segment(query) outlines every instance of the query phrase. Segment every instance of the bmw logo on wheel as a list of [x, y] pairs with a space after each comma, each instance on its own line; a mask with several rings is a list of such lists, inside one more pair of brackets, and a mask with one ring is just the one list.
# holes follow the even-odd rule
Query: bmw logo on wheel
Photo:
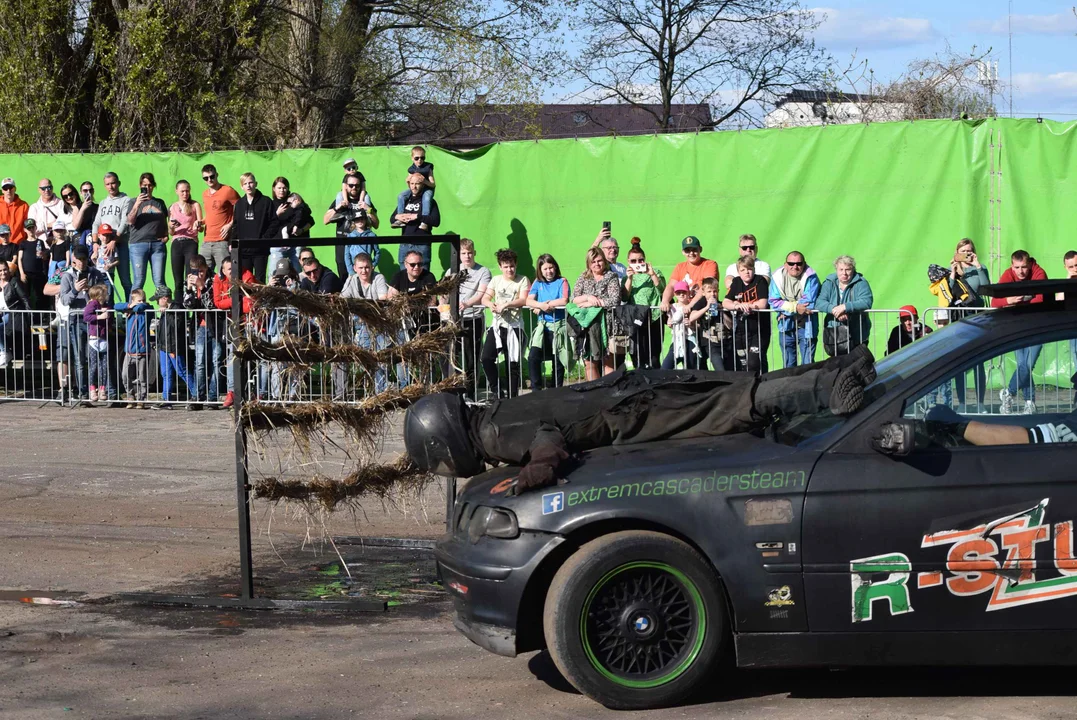
[[643, 633], [647, 632], [651, 625], [650, 619], [645, 616], [638, 616], [635, 621], [635, 627], [638, 632]]

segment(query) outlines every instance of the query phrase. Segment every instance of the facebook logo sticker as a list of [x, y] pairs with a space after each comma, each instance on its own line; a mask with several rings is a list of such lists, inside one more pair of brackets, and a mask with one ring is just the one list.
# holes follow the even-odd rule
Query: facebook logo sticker
[[564, 509], [564, 492], [558, 492], [542, 495], [542, 514], [545, 515], [559, 512]]

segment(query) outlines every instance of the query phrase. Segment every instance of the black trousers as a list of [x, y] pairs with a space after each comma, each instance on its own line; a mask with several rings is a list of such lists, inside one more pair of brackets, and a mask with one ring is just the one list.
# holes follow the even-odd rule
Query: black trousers
[[251, 270], [259, 284], [265, 284], [266, 278], [267, 267], [269, 255], [266, 253], [247, 257], [242, 257], [240, 262], [242, 270]]
[[181, 294], [185, 283], [188, 269], [192, 260], [198, 253], [198, 245], [197, 240], [183, 237], [174, 237], [171, 242], [170, 255], [170, 264], [173, 276], [173, 290], [177, 295]]
[[458, 355], [463, 366], [463, 371], [467, 378], [465, 390], [465, 396], [475, 400], [479, 387], [479, 375], [477, 371], [479, 354], [483, 341], [483, 334], [485, 330], [485, 319], [483, 315], [471, 318], [461, 318], [462, 333], [457, 340]]
[[[519, 394], [520, 376], [520, 367], [519, 362], [508, 361], [508, 335], [510, 331], [520, 333], [520, 330], [511, 330], [507, 327], [495, 328], [491, 327], [486, 334], [481, 353], [481, 362], [491, 390], [496, 390], [498, 397], [506, 397], [506, 389], [508, 397], [515, 397]], [[508, 379], [506, 383], [501, 381], [497, 359], [500, 353], [505, 353]], [[498, 350], [493, 332], [499, 333], [502, 347]]]
[[552, 387], [560, 387], [564, 385], [565, 369], [559, 358], [555, 355], [553, 347], [553, 331], [546, 327], [543, 332], [543, 340], [540, 347], [531, 346], [528, 355], [528, 366], [531, 385], [531, 390], [538, 390], [545, 389], [546, 385], [543, 367], [545, 360], [549, 359], [552, 363], [554, 371], [554, 382]]
[[635, 329], [635, 352], [631, 353], [633, 365], [636, 369], [657, 368], [662, 367], [661, 354], [663, 335], [662, 317], [656, 319], [650, 318], [642, 326]]

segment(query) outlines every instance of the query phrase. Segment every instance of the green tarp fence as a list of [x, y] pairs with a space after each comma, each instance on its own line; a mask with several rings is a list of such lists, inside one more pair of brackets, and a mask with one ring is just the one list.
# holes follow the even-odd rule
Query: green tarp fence
[[[534, 258], [551, 251], [572, 283], [583, 268], [584, 254], [604, 220], [610, 220], [625, 257], [630, 237], [639, 236], [652, 262], [667, 273], [681, 258], [679, 241], [688, 233], [702, 238], [704, 253], [724, 267], [736, 259], [738, 235], [750, 232], [758, 237], [762, 258], [776, 267], [789, 249], [800, 249], [824, 278], [837, 255], [850, 254], [873, 287], [877, 308], [895, 308], [911, 302], [922, 310], [937, 303], [928, 291], [927, 264], [947, 264], [960, 237], [973, 237], [982, 258], [990, 258], [993, 280], [1013, 249], [1027, 248], [1052, 277], [1063, 275], [1062, 254], [1077, 244], [1077, 219], [1067, 205], [1077, 189], [1074, 123], [998, 119], [977, 122], [927, 121], [791, 129], [566, 140], [505, 142], [460, 155], [429, 148], [427, 157], [435, 164], [443, 231], [474, 238], [480, 262], [492, 265], [495, 250], [510, 246], [521, 255], [521, 270], [532, 279]], [[381, 235], [397, 235], [387, 224], [410, 163], [409, 147], [362, 148], [255, 152], [1, 155], [0, 175], [15, 177], [24, 200], [35, 201], [37, 180], [48, 176], [56, 185], [92, 180], [102, 197], [105, 171], [117, 171], [127, 192], [136, 192], [138, 175], [149, 170], [158, 178], [158, 195], [171, 203], [176, 179], [187, 178], [200, 198], [202, 164], [214, 162], [224, 181], [238, 188], [240, 173], [254, 171], [265, 193], [280, 174], [310, 203], [318, 222], [340, 186], [343, 158], [356, 157], [382, 219]], [[392, 273], [395, 248], [385, 254], [380, 270]], [[447, 263], [447, 246], [434, 258], [435, 273]]]

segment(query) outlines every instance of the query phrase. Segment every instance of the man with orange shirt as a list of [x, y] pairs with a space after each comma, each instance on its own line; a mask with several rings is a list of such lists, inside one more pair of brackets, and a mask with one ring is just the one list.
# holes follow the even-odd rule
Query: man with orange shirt
[[11, 229], [10, 243], [17, 244], [27, 236], [24, 224], [28, 216], [29, 205], [17, 195], [15, 181], [11, 177], [0, 180], [0, 189], [2, 189], [2, 198], [0, 198], [0, 224], [8, 224]]
[[218, 173], [214, 165], [208, 164], [202, 168], [202, 177], [208, 186], [203, 192], [204, 238], [200, 254], [205, 258], [211, 277], [213, 272], [229, 254], [228, 242], [232, 228], [234, 207], [240, 196], [235, 189], [227, 185], [223, 185], [218, 182]]
[[676, 282], [685, 281], [689, 286], [692, 296], [689, 302], [689, 306], [694, 306], [697, 301], [703, 297], [702, 280], [707, 277], [718, 278], [718, 267], [715, 261], [702, 258], [702, 249], [699, 239], [694, 236], [687, 236], [682, 241], [682, 252], [687, 260], [676, 265], [670, 277], [662, 296], [660, 307], [663, 312], [668, 312], [673, 292], [673, 287]]

